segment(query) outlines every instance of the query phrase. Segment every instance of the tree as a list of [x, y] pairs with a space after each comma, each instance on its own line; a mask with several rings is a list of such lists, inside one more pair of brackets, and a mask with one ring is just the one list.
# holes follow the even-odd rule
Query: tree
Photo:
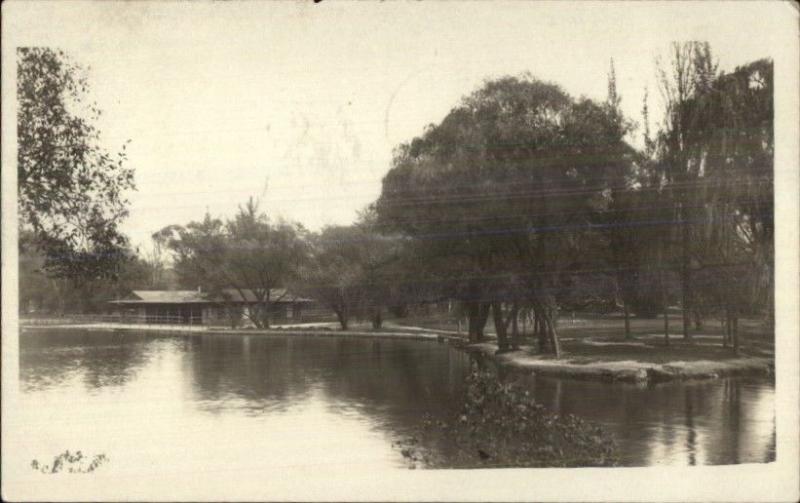
[[724, 310], [727, 327], [734, 327], [733, 342], [736, 347], [735, 329], [740, 312], [757, 309], [766, 310], [768, 321], [773, 317], [774, 224], [773, 219], [773, 97], [772, 62], [761, 60], [739, 67], [733, 73], [718, 72], [707, 43], [673, 44], [672, 73], [662, 72], [662, 88], [667, 106], [665, 124], [657, 139], [657, 158], [675, 209], [675, 220], [679, 224], [681, 257], [680, 270], [684, 319], [684, 336], [688, 338], [690, 310], [700, 321], [701, 311]]
[[312, 237], [312, 252], [299, 287], [311, 296], [321, 301], [334, 311], [343, 331], [347, 329], [352, 318], [369, 318], [374, 329], [381, 328], [384, 310], [396, 294], [393, 290], [398, 270], [391, 267], [399, 260], [397, 238], [377, 234], [373, 214], [369, 211], [361, 216], [361, 220], [353, 226], [328, 226], [318, 235]]
[[493, 313], [501, 352], [511, 345], [506, 335], [503, 304], [514, 305], [524, 299], [532, 303], [542, 322], [551, 351], [561, 354], [555, 326], [559, 297], [565, 292], [563, 273], [580, 264], [583, 240], [590, 238], [595, 213], [608, 204], [608, 190], [620, 184], [632, 151], [622, 140], [626, 129], [609, 108], [586, 99], [574, 100], [557, 86], [525, 76], [493, 80], [466, 98], [446, 116], [440, 124], [428, 127], [423, 135], [397, 148], [392, 168], [383, 181], [383, 190], [376, 206], [381, 224], [421, 243], [452, 296], [468, 306], [470, 339], [479, 340], [490, 309]]
[[312, 239], [312, 248], [311, 259], [303, 274], [302, 288], [334, 311], [342, 330], [347, 330], [352, 317], [358, 314], [363, 305], [363, 273], [361, 266], [363, 260], [362, 255], [366, 245], [362, 239], [363, 235], [358, 228], [343, 226], [329, 226]]
[[127, 240], [117, 227], [127, 214], [124, 192], [134, 188], [133, 171], [124, 165], [126, 158], [124, 144], [121, 152], [113, 156], [99, 147], [99, 132], [93, 124], [101, 113], [94, 104], [85, 102], [88, 84], [84, 69], [70, 61], [65, 53], [47, 48], [19, 48], [17, 52], [18, 146], [18, 200], [21, 228], [29, 232], [30, 242], [44, 257], [43, 269], [52, 276], [80, 281], [114, 277], [119, 269], [118, 265], [127, 259]]
[[[53, 314], [63, 315], [67, 313], [101, 313], [107, 311], [109, 300], [122, 298], [132, 290], [149, 287], [151, 272], [149, 264], [136, 255], [134, 251], [129, 249], [124, 252], [123, 259], [117, 262], [114, 278], [99, 278], [89, 282], [57, 277], [48, 274], [44, 269], [45, 257], [32, 246], [23, 246], [19, 258], [19, 285], [20, 313]], [[30, 238], [27, 231], [19, 237], [22, 242]]]
[[698, 139], [704, 135], [704, 126], [699, 123], [698, 108], [691, 104], [694, 100], [708, 91], [716, 78], [717, 66], [712, 57], [708, 42], [672, 43], [672, 52], [669, 70], [659, 67], [660, 86], [666, 109], [664, 121], [659, 140], [661, 148], [660, 163], [669, 195], [674, 209], [674, 220], [679, 231], [679, 254], [680, 258], [679, 273], [681, 289], [681, 305], [683, 317], [683, 338], [691, 340], [690, 322], [693, 298], [692, 287], [692, 224], [697, 218], [698, 198], [703, 167], [702, 148]]
[[167, 285], [167, 280], [165, 277], [169, 240], [172, 234], [172, 228], [168, 226], [156, 232], [151, 235], [151, 248], [147, 254], [147, 261], [151, 271], [150, 288], [155, 289], [166, 289]]
[[[247, 318], [258, 328], [269, 328], [275, 303], [281, 299], [273, 296], [278, 289], [284, 289], [295, 280], [307, 254], [305, 242], [303, 238], [305, 231], [301, 226], [280, 220], [273, 223], [258, 208], [258, 202], [251, 198], [233, 218], [224, 223], [207, 214], [202, 222], [192, 222], [185, 227], [173, 226], [159, 232], [174, 236], [169, 240], [169, 247], [175, 252], [175, 269], [181, 284], [192, 288], [201, 285], [213, 296], [231, 304], [236, 300], [248, 300]], [[283, 290], [281, 297], [288, 294]]]
[[[643, 171], [635, 169], [641, 165], [641, 156], [636, 156], [636, 161], [629, 164], [629, 169], [620, 173], [619, 184], [614, 184], [609, 193], [609, 201], [607, 207], [603, 208], [598, 216], [606, 230], [605, 235], [606, 243], [596, 248], [600, 250], [607, 250], [608, 256], [606, 260], [612, 271], [614, 304], [622, 307], [624, 318], [624, 335], [626, 339], [631, 338], [630, 323], [630, 308], [636, 301], [637, 284], [640, 253], [643, 245], [641, 233], [633, 229], [641, 224], [642, 212], [638, 205], [643, 202], [640, 176]], [[612, 58], [609, 72], [607, 106], [610, 117], [622, 135], [631, 127], [624, 118], [620, 108], [621, 98], [617, 91], [615, 70]]]

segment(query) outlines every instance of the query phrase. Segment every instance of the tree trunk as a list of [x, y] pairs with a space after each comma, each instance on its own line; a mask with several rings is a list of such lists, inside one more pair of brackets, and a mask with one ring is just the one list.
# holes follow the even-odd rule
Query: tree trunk
[[631, 339], [630, 324], [630, 315], [629, 308], [627, 303], [623, 301], [624, 323], [624, 333], [625, 339]]
[[349, 322], [347, 313], [345, 309], [335, 309], [335, 313], [340, 324], [342, 330], [344, 331], [348, 329], [348, 322]]
[[342, 311], [337, 311], [336, 313], [336, 317], [339, 321], [339, 325], [341, 325], [342, 329], [343, 330], [347, 330], [347, 326], [348, 322], [347, 315], [341, 312]]
[[[662, 292], [662, 307], [663, 313], [664, 331], [665, 345], [670, 346], [669, 324], [668, 313], [668, 301], [667, 288], [665, 284], [663, 270], [660, 270], [659, 273], [660, 285]], [[663, 261], [660, 260], [662, 268], [663, 266]]]
[[519, 308], [517, 303], [515, 302], [512, 308], [511, 318], [512, 322], [512, 339], [511, 343], [513, 349], [518, 350], [520, 347], [520, 336], [518, 324], [518, 319]]
[[740, 350], [738, 332], [738, 317], [735, 312], [732, 316], [732, 336], [733, 350], [734, 354], [738, 356], [740, 354]]
[[681, 205], [681, 231], [682, 235], [681, 239], [682, 245], [681, 272], [682, 305], [683, 327], [683, 338], [688, 341], [691, 341], [690, 324], [690, 317], [691, 307], [690, 303], [691, 295], [691, 276], [689, 266], [689, 228], [686, 221], [687, 216], [685, 207]]
[[257, 329], [270, 329], [269, 316], [267, 310], [263, 303], [259, 305], [252, 305], [248, 310], [248, 317]]
[[506, 352], [511, 348], [509, 348], [506, 330], [506, 326], [503, 319], [502, 308], [502, 304], [496, 301], [491, 303], [494, 324], [498, 342], [498, 353]]
[[467, 323], [468, 339], [471, 344], [477, 342], [477, 332], [478, 310], [479, 312], [478, 306], [476, 302], [469, 302], [466, 304], [467, 310]]
[[700, 331], [703, 327], [703, 319], [699, 309], [694, 309], [693, 312], [695, 330]]
[[723, 325], [723, 347], [726, 348], [728, 347], [730, 339], [730, 309], [726, 306], [724, 314]]
[[266, 300], [264, 322], [264, 327], [269, 330], [270, 326], [271, 302], [271, 297], [270, 299], [271, 292], [269, 288], [266, 289]]
[[372, 328], [376, 330], [382, 328], [382, 311], [380, 307], [378, 307], [373, 310], [372, 324]]
[[474, 301], [468, 302], [468, 324], [469, 342], [482, 342], [485, 340], [484, 329], [489, 316], [490, 304]]
[[543, 309], [541, 305], [537, 305], [534, 309], [535, 317], [535, 324], [536, 326], [535, 331], [537, 338], [539, 349], [540, 352], [544, 353], [547, 349], [548, 344], [547, 341], [547, 329]]
[[545, 316], [545, 324], [547, 325], [547, 329], [549, 340], [556, 358], [561, 358], [561, 350], [557, 332], [555, 326], [555, 321], [552, 313], [549, 308]]
[[490, 309], [490, 303], [480, 303], [479, 308], [479, 312], [477, 328], [477, 338], [478, 342], [485, 342], [485, 334], [484, 332], [486, 324], [488, 320]]

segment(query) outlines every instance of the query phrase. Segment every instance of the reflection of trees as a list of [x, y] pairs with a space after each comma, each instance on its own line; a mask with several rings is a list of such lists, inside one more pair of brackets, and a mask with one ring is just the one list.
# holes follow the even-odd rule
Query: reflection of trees
[[[468, 357], [446, 347], [437, 347], [434, 343], [403, 340], [366, 341], [351, 339], [341, 339], [336, 341], [339, 346], [337, 361], [331, 361], [327, 371], [332, 378], [326, 380], [326, 390], [331, 398], [342, 403], [370, 407], [391, 407], [396, 414], [408, 411], [420, 418], [424, 412], [434, 412], [451, 403], [461, 388], [468, 366]], [[380, 354], [380, 358], [365, 357], [365, 353]], [[461, 371], [455, 374], [451, 371], [453, 367]]]
[[435, 414], [461, 405], [453, 403], [453, 396], [461, 386], [468, 367], [468, 356], [443, 346], [439, 347], [432, 343], [406, 340], [377, 340], [320, 337], [247, 337], [201, 336], [191, 339], [192, 349], [189, 353], [194, 389], [199, 398], [222, 407], [221, 401], [231, 398], [245, 399], [252, 408], [284, 408], [304, 398], [315, 387], [322, 387], [332, 406], [343, 412], [350, 410], [363, 412], [380, 422], [399, 421], [390, 427], [414, 426], [425, 413]]
[[684, 387], [684, 394], [685, 412], [684, 417], [686, 428], [686, 449], [688, 458], [687, 462], [691, 466], [697, 465], [697, 432], [694, 425], [693, 395], [691, 386]]
[[311, 356], [293, 348], [293, 341], [283, 338], [203, 335], [189, 339], [190, 350], [185, 354], [190, 360], [192, 389], [200, 400], [208, 401], [215, 412], [221, 411], [225, 399], [236, 398], [247, 400], [247, 407], [257, 410], [267, 407], [285, 407], [309, 392], [310, 375], [304, 371]]
[[604, 425], [614, 436], [625, 455], [624, 464], [640, 465], [679, 460], [687, 464], [724, 464], [771, 461], [775, 453], [769, 454], [769, 432], [774, 427], [756, 423], [764, 420], [754, 416], [764, 400], [772, 401], [770, 392], [737, 379], [701, 382], [673, 382], [644, 387], [632, 385], [549, 379], [527, 376], [522, 379], [533, 392], [537, 401], [559, 414], [573, 414]]
[[[45, 389], [77, 376], [89, 389], [127, 384], [164, 347], [182, 354], [185, 376], [196, 398], [213, 411], [222, 411], [233, 402], [255, 413], [289, 407], [306, 399], [314, 391], [321, 391], [329, 407], [339, 413], [366, 417], [378, 427], [396, 434], [416, 433], [424, 415], [447, 421], [460, 409], [464, 379], [470, 366], [467, 354], [432, 342], [324, 337], [201, 336], [155, 339], [145, 335], [71, 331], [45, 331], [20, 337], [20, 379], [24, 389]], [[750, 383], [736, 379], [702, 382], [674, 382], [645, 387], [630, 385], [519, 376], [512, 373], [504, 378], [521, 379], [538, 401], [557, 413], [575, 415], [600, 424], [613, 434], [625, 455], [624, 464], [643, 465], [677, 460], [687, 464], [694, 455], [698, 464], [714, 464], [773, 461], [775, 457], [773, 390], [768, 383]]]
[[[389, 430], [400, 433], [414, 431], [424, 414], [436, 419], [450, 419], [459, 408], [463, 381], [469, 366], [469, 358], [462, 353], [427, 342], [400, 340], [376, 340], [318, 337], [274, 338], [228, 338], [211, 336], [193, 340], [192, 363], [200, 397], [214, 401], [233, 395], [251, 402], [274, 402], [278, 406], [288, 405], [307, 394], [313, 386], [321, 386], [332, 407], [341, 412], [367, 415]], [[716, 464], [765, 461], [761, 454], [769, 449], [769, 437], [762, 427], [749, 428], [745, 425], [751, 406], [742, 405], [742, 381], [733, 379], [720, 381], [667, 383], [646, 387], [631, 385], [541, 378], [511, 375], [506, 378], [521, 378], [532, 391], [537, 400], [559, 414], [574, 414], [603, 425], [612, 433], [625, 454], [624, 464], [641, 465], [677, 460], [687, 464], [698, 463]], [[759, 395], [752, 400], [770, 399]]]
[[94, 389], [110, 386], [121, 386], [130, 381], [149, 359], [152, 348], [143, 335], [69, 330], [62, 332], [49, 330], [20, 336], [20, 380], [25, 390], [39, 390], [58, 385], [71, 376], [81, 375], [87, 388]]

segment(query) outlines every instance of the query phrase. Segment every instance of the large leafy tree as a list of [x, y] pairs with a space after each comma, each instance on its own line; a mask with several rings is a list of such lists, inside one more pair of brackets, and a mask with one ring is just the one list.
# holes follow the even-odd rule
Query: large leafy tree
[[258, 209], [258, 203], [251, 198], [233, 218], [225, 222], [207, 214], [203, 221], [191, 223], [185, 226], [170, 226], [158, 232], [161, 239], [168, 239], [168, 246], [175, 254], [175, 271], [182, 286], [193, 288], [201, 285], [211, 294], [222, 299], [234, 300], [247, 299], [250, 303], [246, 315], [257, 328], [269, 328], [274, 303], [282, 299], [273, 297], [276, 289], [284, 289], [294, 282], [307, 256], [307, 249], [304, 237], [305, 231], [301, 226], [280, 220], [273, 222]]
[[336, 315], [342, 329], [347, 330], [353, 318], [370, 319], [374, 328], [381, 328], [383, 311], [398, 296], [397, 287], [401, 281], [398, 272], [400, 242], [395, 237], [381, 235], [376, 230], [373, 217], [369, 214], [352, 226], [328, 226], [317, 235], [311, 237], [311, 253], [300, 283], [300, 288], [329, 307]]
[[450, 287], [450, 295], [467, 305], [471, 337], [478, 340], [491, 308], [501, 350], [507, 348], [503, 303], [531, 302], [542, 318], [550, 348], [558, 355], [559, 347], [555, 326], [559, 296], [565, 291], [564, 275], [585, 260], [585, 240], [591, 237], [596, 212], [608, 204], [610, 190], [622, 183], [631, 152], [623, 140], [625, 126], [609, 106], [585, 99], [575, 100], [557, 86], [527, 77], [493, 80], [463, 100], [439, 125], [429, 127], [422, 136], [398, 148], [392, 169], [384, 179], [382, 194], [376, 205], [381, 222], [388, 228], [398, 230], [423, 243], [432, 264]]
[[126, 191], [134, 188], [133, 170], [125, 166], [124, 144], [118, 154], [112, 155], [99, 146], [99, 132], [94, 125], [101, 112], [94, 104], [87, 101], [88, 83], [84, 69], [70, 61], [65, 53], [47, 48], [21, 48], [17, 50], [18, 60], [17, 92], [18, 106], [18, 197], [21, 225], [31, 239], [21, 244], [35, 246], [44, 257], [43, 267], [50, 275], [81, 281], [117, 276], [120, 262], [126, 259], [126, 239], [117, 227], [127, 213]]

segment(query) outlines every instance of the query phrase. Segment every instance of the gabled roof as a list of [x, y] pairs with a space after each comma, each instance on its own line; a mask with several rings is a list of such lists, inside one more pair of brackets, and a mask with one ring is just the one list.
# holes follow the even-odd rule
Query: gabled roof
[[[240, 293], [239, 289], [229, 288], [222, 291], [226, 300], [234, 302], [258, 302], [259, 298], [252, 289], [242, 289]], [[282, 288], [271, 289], [269, 293], [269, 298], [270, 302], [311, 302], [311, 299], [303, 298], [295, 295]]]
[[130, 301], [144, 303], [202, 303], [207, 302], [206, 294], [193, 290], [135, 290], [123, 301]]
[[[236, 303], [253, 303], [258, 302], [258, 296], [250, 289], [242, 289], [240, 293], [236, 288], [223, 289], [223, 297], [219, 296], [212, 297], [209, 293], [192, 290], [135, 290], [125, 298], [121, 300], [109, 301], [116, 304], [204, 304], [218, 302], [225, 300]], [[291, 294], [285, 289], [270, 289], [269, 302], [295, 302], [304, 303], [311, 302], [311, 299], [304, 298]]]

